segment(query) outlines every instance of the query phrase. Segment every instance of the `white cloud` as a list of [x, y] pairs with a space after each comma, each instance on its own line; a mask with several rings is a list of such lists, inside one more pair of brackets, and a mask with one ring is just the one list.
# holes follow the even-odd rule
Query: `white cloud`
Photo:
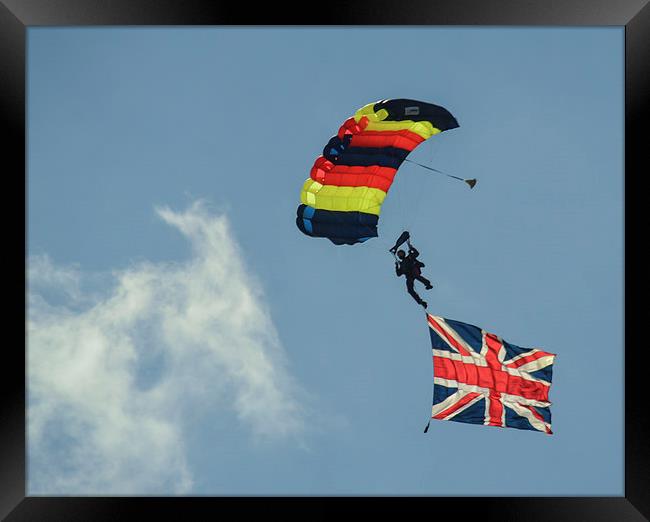
[[[187, 462], [184, 442], [191, 414], [214, 411], [214, 407], [231, 408], [255, 438], [272, 438], [296, 435], [303, 429], [302, 412], [279, 340], [258, 282], [246, 269], [246, 263], [230, 229], [227, 217], [211, 215], [202, 204], [196, 203], [180, 214], [165, 207], [157, 210], [159, 217], [182, 233], [192, 245], [192, 256], [184, 263], [144, 263], [114, 273], [114, 287], [102, 298], [82, 292], [84, 275], [78, 268], [57, 268], [46, 256], [28, 259], [28, 407], [29, 494], [177, 494], [192, 492], [192, 475]], [[58, 291], [52, 304], [51, 289]]]

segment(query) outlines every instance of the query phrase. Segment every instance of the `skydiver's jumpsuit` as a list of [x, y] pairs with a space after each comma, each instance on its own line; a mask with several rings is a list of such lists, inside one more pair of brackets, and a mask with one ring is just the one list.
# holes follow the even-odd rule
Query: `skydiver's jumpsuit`
[[406, 279], [406, 286], [408, 292], [420, 306], [424, 303], [414, 289], [414, 280], [417, 280], [421, 282], [428, 288], [432, 286], [429, 280], [422, 276], [420, 268], [426, 266], [417, 259], [419, 252], [413, 247], [409, 245], [409, 251], [402, 261], [396, 264], [396, 275], [399, 276], [404, 275]]

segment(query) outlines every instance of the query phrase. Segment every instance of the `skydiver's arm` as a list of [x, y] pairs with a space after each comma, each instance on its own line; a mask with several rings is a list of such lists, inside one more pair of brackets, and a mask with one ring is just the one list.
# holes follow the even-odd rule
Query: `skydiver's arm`
[[396, 260], [395, 264], [395, 268], [396, 276], [398, 276], [398, 277], [402, 275], [401, 272], [399, 263]]
[[419, 252], [413, 247], [409, 244], [409, 255], [410, 255], [414, 258], [418, 257], [419, 256]]

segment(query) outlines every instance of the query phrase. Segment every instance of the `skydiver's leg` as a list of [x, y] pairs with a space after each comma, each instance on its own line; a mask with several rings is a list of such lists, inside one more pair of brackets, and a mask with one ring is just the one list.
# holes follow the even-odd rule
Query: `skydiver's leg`
[[423, 305], [423, 302], [417, 293], [415, 292], [414, 287], [414, 278], [406, 278], [406, 284], [408, 293], [412, 296], [419, 305]]
[[416, 279], [424, 284], [426, 289], [431, 289], [432, 287], [432, 285], [430, 281], [421, 275], [418, 275], [414, 277]]

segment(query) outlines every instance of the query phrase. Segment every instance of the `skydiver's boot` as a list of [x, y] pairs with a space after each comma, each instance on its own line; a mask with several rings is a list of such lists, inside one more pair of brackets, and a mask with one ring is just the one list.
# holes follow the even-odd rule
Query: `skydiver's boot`
[[420, 304], [426, 309], [428, 305], [429, 304], [425, 301], [421, 301], [421, 303]]

